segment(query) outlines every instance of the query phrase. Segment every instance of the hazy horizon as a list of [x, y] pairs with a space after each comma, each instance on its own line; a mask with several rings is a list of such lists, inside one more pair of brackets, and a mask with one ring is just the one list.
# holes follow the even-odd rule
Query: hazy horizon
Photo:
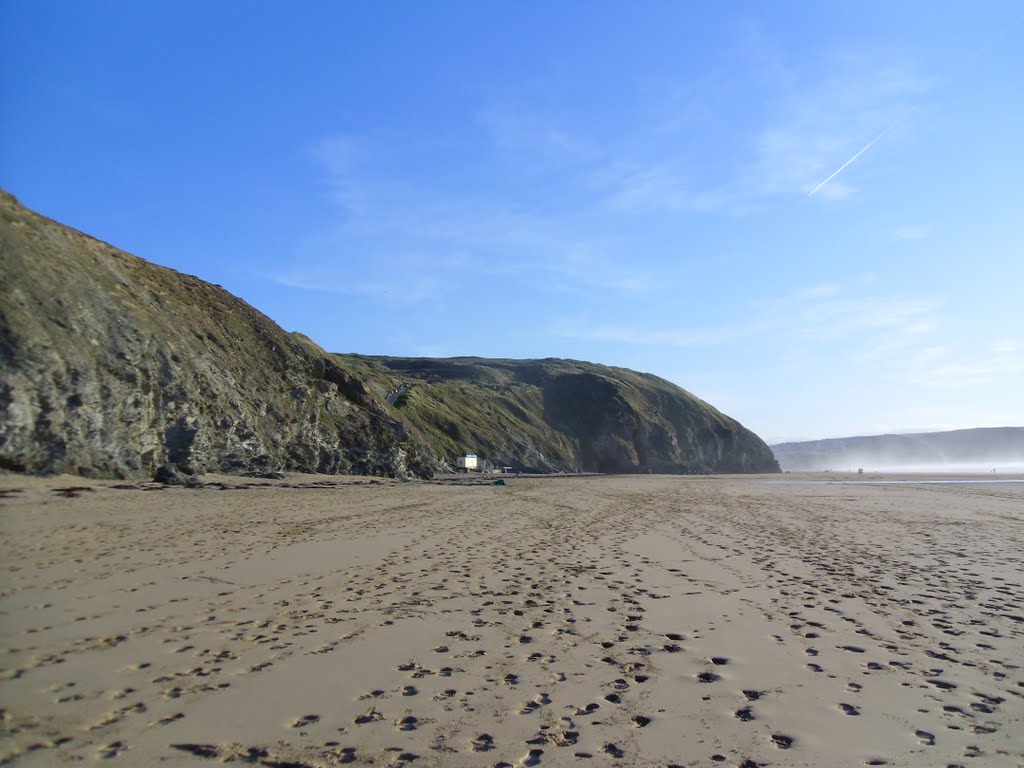
[[1024, 473], [1024, 428], [1010, 427], [995, 430], [977, 429], [932, 433], [915, 433], [899, 435], [870, 435], [792, 443], [776, 444], [771, 447], [782, 469], [788, 471], [856, 471], [892, 473]]
[[902, 474], [993, 474], [1024, 474], [1024, 455], [999, 462], [988, 463], [984, 462], [946, 463], [889, 464], [874, 462], [866, 457], [861, 460], [846, 460], [813, 468], [789, 469], [783, 464], [782, 471], [841, 472], [855, 472], [860, 469], [867, 473]]
[[834, 435], [823, 437], [816, 437], [775, 440], [768, 440], [762, 436], [771, 447], [793, 443], [805, 443], [829, 440], [842, 440], [862, 438], [908, 435], [924, 435], [948, 432], [964, 431], [976, 429], [1024, 429], [1024, 425], [1010, 424], [1001, 424], [999, 425], [987, 425], [933, 429], [910, 429], [899, 431], [889, 431], [869, 434], [865, 433]]

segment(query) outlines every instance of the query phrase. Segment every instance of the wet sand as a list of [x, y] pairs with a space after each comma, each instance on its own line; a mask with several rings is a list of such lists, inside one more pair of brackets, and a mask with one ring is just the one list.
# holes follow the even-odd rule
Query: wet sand
[[604, 477], [510, 480], [504, 488], [293, 475], [284, 482], [230, 479], [198, 489], [65, 478], [42, 479], [0, 476], [0, 651], [0, 760], [19, 766], [85, 764], [197, 766], [233, 763], [296, 768], [350, 764], [384, 766], [1021, 766], [1024, 751], [1024, 485], [897, 485], [774, 482], [783, 477]]

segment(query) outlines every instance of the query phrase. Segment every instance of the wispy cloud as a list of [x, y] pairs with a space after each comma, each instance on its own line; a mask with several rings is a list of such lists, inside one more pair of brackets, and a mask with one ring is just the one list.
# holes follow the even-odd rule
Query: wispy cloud
[[819, 190], [816, 196], [826, 199], [833, 200], [842, 200], [854, 194], [857, 190], [853, 187], [838, 181], [833, 181]]
[[561, 155], [571, 159], [590, 156], [595, 151], [582, 137], [559, 124], [552, 116], [538, 111], [506, 106], [491, 106], [481, 110], [477, 116], [478, 121], [499, 151], [513, 153], [520, 158], [524, 154], [539, 154], [550, 160], [552, 155]]
[[756, 328], [748, 328], [646, 329], [637, 327], [608, 325], [591, 325], [585, 320], [562, 320], [550, 325], [549, 332], [554, 335], [565, 338], [619, 344], [681, 348], [700, 346], [717, 346], [730, 343], [758, 332]]
[[[857, 194], [852, 164], [864, 165], [871, 158], [863, 156], [879, 142], [898, 145], [906, 140], [919, 96], [929, 86], [910, 66], [886, 54], [833, 56], [821, 62], [820, 76], [806, 78], [807, 69], [801, 69], [802, 78], [786, 68], [780, 55], [762, 52], [770, 64], [763, 83], [764, 97], [749, 125], [728, 124], [714, 109], [721, 108], [721, 96], [711, 87], [686, 93], [691, 102], [682, 101], [678, 94], [666, 95], [665, 108], [686, 116], [701, 115], [701, 135], [694, 135], [691, 119], [675, 119], [671, 114], [649, 126], [631, 124], [627, 133], [589, 153], [595, 165], [589, 177], [609, 209], [628, 212], [675, 211], [699, 214], [744, 211], [769, 199], [803, 196], [839, 201]], [[723, 72], [721, 89], [729, 79]]]
[[881, 133], [866, 144], [854, 154], [837, 169], [807, 193], [809, 198], [813, 196], [835, 178], [892, 130], [894, 126], [890, 125], [884, 129]]
[[694, 182], [679, 168], [668, 162], [649, 164], [615, 162], [596, 171], [592, 177], [599, 185], [608, 189], [604, 202], [607, 207], [621, 211], [665, 211], [710, 212], [720, 209], [726, 201], [723, 191], [699, 190]]
[[313, 155], [322, 165], [327, 175], [326, 180], [334, 200], [346, 210], [356, 212], [364, 209], [366, 192], [359, 179], [358, 172], [359, 167], [366, 157], [365, 151], [349, 136], [335, 135], [322, 140], [313, 147]]
[[804, 81], [793, 80], [778, 97], [773, 108], [778, 116], [761, 129], [756, 141], [756, 159], [745, 173], [744, 184], [748, 192], [755, 194], [793, 194], [801, 191], [806, 195], [840, 200], [855, 193], [855, 185], [835, 181], [836, 177], [884, 137], [896, 144], [902, 137], [901, 126], [910, 123], [916, 109], [915, 102], [929, 85], [911, 66], [895, 57], [877, 53], [835, 56], [823, 63], [821, 78]]
[[891, 231], [891, 235], [897, 240], [912, 241], [925, 239], [930, 236], [930, 232], [926, 227], [912, 226], [905, 226], [896, 228]]
[[740, 312], [745, 319], [739, 323], [686, 328], [654, 328], [591, 322], [587, 318], [565, 319], [551, 325], [550, 332], [555, 335], [583, 340], [634, 345], [673, 347], [714, 346], [729, 345], [765, 336], [818, 344], [847, 340], [859, 341], [876, 356], [880, 351], [904, 349], [937, 329], [936, 311], [941, 304], [933, 300], [862, 296], [844, 296], [839, 284], [821, 284], [789, 296], [753, 303]]
[[802, 300], [812, 300], [829, 298], [840, 294], [843, 289], [841, 285], [837, 283], [823, 283], [811, 287], [801, 292], [798, 297]]
[[[295, 272], [273, 277], [277, 282], [297, 288], [395, 300], [394, 275], [418, 275], [402, 293], [406, 302], [434, 300], [444, 292], [453, 294], [489, 278], [530, 283], [545, 291], [592, 293], [594, 289], [621, 296], [637, 296], [650, 289], [654, 281], [644, 269], [614, 257], [615, 243], [596, 232], [583, 232], [537, 204], [524, 204], [498, 195], [474, 196], [471, 191], [447, 190], [421, 181], [414, 171], [399, 176], [376, 163], [372, 154], [355, 136], [333, 136], [316, 143], [312, 153], [323, 170], [330, 193], [342, 213], [329, 232], [312, 237], [299, 246]], [[551, 136], [543, 141], [568, 144], [570, 139]], [[344, 280], [333, 272], [338, 264], [345, 264]], [[502, 114], [503, 125], [513, 119]]]
[[822, 341], [843, 339], [854, 335], [872, 332], [881, 332], [889, 339], [905, 340], [918, 337], [935, 329], [937, 325], [934, 315], [939, 305], [938, 301], [877, 297], [829, 297], [824, 299], [809, 301], [798, 307], [794, 313], [795, 331], [806, 338]]
[[1001, 340], [986, 345], [982, 345], [960, 354], [946, 347], [925, 351], [903, 361], [898, 375], [923, 388], [951, 390], [975, 388], [1019, 376], [1024, 372], [1024, 357], [1021, 344], [1014, 340]]
[[596, 248], [587, 243], [580, 243], [559, 254], [557, 258], [533, 263], [528, 268], [535, 272], [559, 276], [570, 284], [582, 288], [596, 287], [610, 290], [619, 294], [631, 296], [638, 296], [651, 290], [657, 278], [640, 269], [628, 266], [610, 259], [602, 248]]
[[[685, 100], [669, 89], [644, 91], [643, 120], [629, 114], [596, 127], [531, 103], [497, 103], [481, 107], [463, 126], [472, 139], [459, 145], [459, 168], [487, 169], [494, 176], [481, 187], [436, 173], [444, 161], [390, 143], [385, 159], [360, 137], [342, 134], [324, 137], [311, 148], [339, 214], [327, 231], [296, 247], [296, 273], [284, 276], [302, 290], [331, 290], [352, 295], [388, 297], [394, 271], [426, 275], [439, 267], [445, 271], [445, 288], [423, 278], [405, 292], [410, 301], [430, 301], [446, 291], [454, 294], [489, 277], [521, 282], [532, 276], [531, 293], [541, 291], [601, 295], [630, 300], [658, 291], [664, 282], [665, 257], [637, 257], [634, 242], [650, 252], [647, 233], [636, 230], [636, 216], [649, 216], [669, 233], [689, 216], [740, 214], [768, 199], [806, 194], [838, 200], [857, 193], [847, 174], [835, 179], [835, 169], [863, 151], [866, 138], [912, 113], [914, 96], [923, 86], [910, 69], [892, 64], [892, 57], [835, 57], [823, 62], [817, 75], [797, 77], [766, 41], [765, 95], [749, 125], [736, 125], [733, 111], [721, 112], [714, 80], [729, 76], [725, 67]], [[856, 326], [858, 306], [800, 307], [817, 331], [792, 330], [798, 335], [832, 339]], [[658, 339], [676, 346], [737, 337], [734, 330], [694, 333], [687, 330], [649, 333], [620, 327], [622, 337]], [[343, 281], [324, 274], [322, 266], [341, 263], [353, 268]], [[880, 329], [877, 307], [862, 307]], [[897, 141], [901, 132], [894, 128], [888, 136]]]
[[388, 280], [340, 275], [332, 268], [318, 269], [303, 269], [286, 272], [267, 274], [268, 279], [284, 287], [320, 293], [369, 298], [392, 304], [407, 304], [437, 299], [446, 293], [446, 284], [438, 278], [407, 273], [395, 276]]

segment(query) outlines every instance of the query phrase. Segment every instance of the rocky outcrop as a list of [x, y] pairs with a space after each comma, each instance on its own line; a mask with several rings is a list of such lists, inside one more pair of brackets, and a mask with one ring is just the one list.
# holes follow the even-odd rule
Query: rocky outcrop
[[168, 463], [188, 473], [286, 470], [394, 475], [429, 474], [438, 461], [427, 446], [416, 443], [404, 425], [386, 412], [361, 383], [308, 341], [283, 331], [268, 318], [218, 286], [149, 263], [28, 211], [6, 193], [1, 200], [0, 261], [3, 288], [0, 304], [0, 409], [0, 467], [23, 471], [63, 472], [91, 476], [149, 476]]
[[580, 361], [556, 359], [532, 360], [371, 358], [351, 355], [338, 357], [351, 367], [362, 366], [362, 375], [370, 380], [389, 374], [408, 384], [396, 405], [402, 419], [442, 456], [473, 452], [495, 465], [540, 472], [567, 471], [682, 473], [688, 474], [778, 472], [778, 466], [768, 446], [742, 425], [691, 394], [656, 376]]
[[425, 476], [445, 467], [460, 453], [475, 452], [497, 464], [542, 471], [672, 472], [679, 473], [778, 471], [770, 450], [755, 435], [702, 401], [658, 377], [576, 361], [429, 360], [330, 355], [302, 336], [286, 332], [249, 305], [215, 285], [147, 262], [27, 210], [9, 195], [0, 192], [0, 364], [0, 467], [12, 470], [116, 477], [193, 475], [208, 471], [239, 473], [290, 471]]

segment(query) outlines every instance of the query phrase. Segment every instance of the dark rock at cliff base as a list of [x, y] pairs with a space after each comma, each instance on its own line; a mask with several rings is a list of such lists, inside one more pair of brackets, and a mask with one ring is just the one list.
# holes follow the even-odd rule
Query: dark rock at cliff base
[[176, 466], [171, 464], [166, 464], [159, 467], [153, 475], [153, 481], [167, 485], [184, 485], [187, 477], [191, 477], [180, 472]]
[[172, 464], [167, 464], [158, 468], [154, 474], [153, 481], [167, 485], [178, 485], [190, 488], [198, 488], [205, 486], [205, 481], [201, 476], [193, 474], [186, 474], [180, 471], [178, 467]]
[[242, 476], [252, 478], [281, 480], [285, 479], [285, 473], [278, 471], [251, 471], [242, 473]]
[[302, 335], [285, 332], [264, 315], [220, 287], [150, 263], [25, 209], [10, 194], [0, 192], [0, 468], [24, 472], [60, 472], [98, 477], [154, 477], [159, 469], [171, 483], [211, 471], [273, 478], [286, 471], [426, 477], [449, 468], [459, 454], [476, 453], [491, 464], [518, 470], [689, 473], [779, 471], [771, 452], [757, 436], [686, 391], [652, 375], [571, 360], [406, 359], [329, 354]]

